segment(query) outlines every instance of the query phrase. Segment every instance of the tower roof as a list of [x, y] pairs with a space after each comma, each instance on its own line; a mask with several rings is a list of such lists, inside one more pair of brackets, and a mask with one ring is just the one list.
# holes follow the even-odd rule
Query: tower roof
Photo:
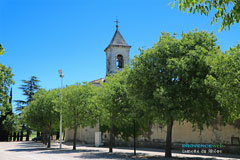
[[116, 27], [116, 30], [114, 35], [110, 43], [106, 49], [105, 50], [111, 46], [119, 46], [132, 47], [128, 45], [124, 39], [121, 34], [118, 30], [118, 27]]

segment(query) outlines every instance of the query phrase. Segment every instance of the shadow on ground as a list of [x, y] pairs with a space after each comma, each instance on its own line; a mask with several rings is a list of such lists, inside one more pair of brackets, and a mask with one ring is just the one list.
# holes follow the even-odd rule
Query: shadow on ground
[[[169, 160], [214, 160], [218, 159], [215, 157], [222, 158], [229, 158], [240, 159], [240, 155], [224, 154], [191, 154], [192, 158], [188, 157], [184, 158], [175, 157], [173, 158], [165, 158], [164, 156], [154, 155], [153, 156], [146, 153], [144, 153], [144, 151], [159, 152], [164, 152], [164, 150], [159, 149], [155, 149], [139, 148], [137, 151], [137, 156], [133, 156], [133, 153], [129, 153], [117, 152], [110, 153], [97, 148], [96, 149], [91, 147], [87, 148], [81, 148], [83, 149], [78, 148], [77, 150], [65, 149], [60, 149], [55, 147], [59, 145], [54, 145], [53, 144], [54, 148], [46, 148], [42, 143], [30, 142], [22, 142], [16, 145], [19, 147], [15, 149], [7, 149], [7, 151], [14, 152], [37, 152], [37, 154], [68, 154], [75, 153], [72, 155], [74, 158], [89, 159], [122, 159], [120, 160], [127, 159], [137, 159], [141, 160], [146, 159], [151, 159], [155, 160], [157, 159], [162, 160], [160, 159]], [[180, 153], [182, 157], [185, 155], [179, 151], [175, 150], [171, 152], [179, 154]], [[132, 149], [130, 148], [121, 147], [116, 149]], [[199, 157], [201, 156], [212, 156], [210, 157]], [[83, 146], [88, 147], [85, 145], [80, 145], [78, 146]], [[185, 154], [187, 155], [185, 156], [190, 155], [190, 154]]]
[[146, 154], [137, 154], [137, 156], [132, 155], [134, 154], [128, 153], [105, 153], [101, 152], [97, 153], [96, 152], [94, 153], [87, 153], [80, 156], [76, 156], [73, 158], [88, 159], [109, 159], [132, 160], [165, 160], [218, 160], [215, 158], [201, 158], [197, 157], [187, 158], [180, 158], [176, 157], [170, 158], [166, 158], [163, 156], [149, 156]]
[[6, 151], [17, 152], [31, 152], [43, 150], [48, 150], [45, 148], [24, 148], [20, 149], [10, 149]]
[[82, 149], [78, 150], [66, 150], [60, 149], [62, 150], [58, 149], [50, 149], [40, 152], [42, 154], [64, 154], [79, 153], [85, 153], [90, 152], [88, 153], [96, 152], [100, 152], [97, 150], [82, 150], [84, 149], [80, 150]]

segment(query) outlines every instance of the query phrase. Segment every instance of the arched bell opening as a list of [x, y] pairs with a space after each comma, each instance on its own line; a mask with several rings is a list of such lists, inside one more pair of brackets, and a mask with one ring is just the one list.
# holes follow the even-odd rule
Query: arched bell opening
[[116, 61], [116, 68], [123, 68], [124, 67], [124, 63], [123, 56], [119, 54], [118, 56], [117, 54]]

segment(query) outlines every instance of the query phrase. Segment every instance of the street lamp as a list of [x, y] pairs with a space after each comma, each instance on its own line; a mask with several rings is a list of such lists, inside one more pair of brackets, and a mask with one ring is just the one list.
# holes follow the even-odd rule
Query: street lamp
[[61, 79], [61, 104], [60, 119], [60, 138], [59, 136], [60, 140], [60, 146], [59, 146], [61, 150], [62, 146], [62, 95], [63, 81], [64, 74], [62, 74], [62, 70], [60, 69], [58, 70], [59, 74], [59, 75]]

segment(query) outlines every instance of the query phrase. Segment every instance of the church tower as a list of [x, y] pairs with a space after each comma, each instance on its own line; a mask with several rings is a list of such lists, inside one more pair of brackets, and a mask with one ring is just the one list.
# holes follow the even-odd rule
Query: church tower
[[118, 71], [122, 71], [122, 69], [126, 66], [124, 65], [129, 65], [129, 53], [131, 46], [128, 45], [120, 33], [118, 29], [118, 20], [116, 20], [116, 30], [114, 35], [110, 43], [104, 51], [105, 51], [106, 55], [106, 72], [107, 76], [109, 74], [115, 73]]

